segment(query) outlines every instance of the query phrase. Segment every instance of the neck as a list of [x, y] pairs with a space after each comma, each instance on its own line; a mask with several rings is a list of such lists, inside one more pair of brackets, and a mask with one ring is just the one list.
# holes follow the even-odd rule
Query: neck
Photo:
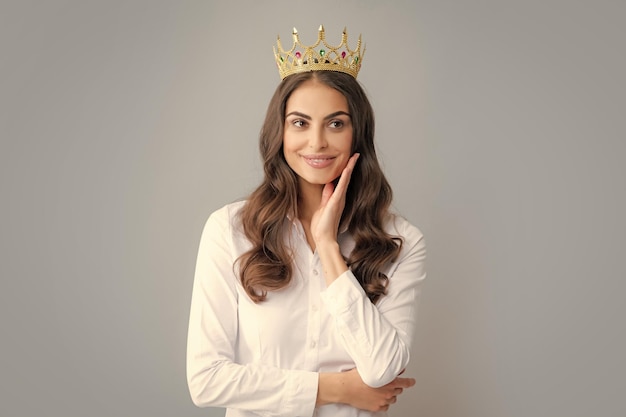
[[320, 204], [323, 187], [323, 185], [312, 184], [301, 181], [299, 185], [298, 206], [298, 216], [301, 221], [308, 224], [316, 210], [318, 210]]

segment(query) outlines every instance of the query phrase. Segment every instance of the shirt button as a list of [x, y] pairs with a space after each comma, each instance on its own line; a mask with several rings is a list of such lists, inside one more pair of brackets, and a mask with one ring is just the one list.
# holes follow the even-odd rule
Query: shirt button
[[318, 274], [318, 273], [317, 269], [313, 269], [312, 271], [313, 275], [317, 276]]
[[310, 349], [311, 347], [312, 349], [316, 347], [316, 343], [315, 341], [311, 341], [310, 345]]

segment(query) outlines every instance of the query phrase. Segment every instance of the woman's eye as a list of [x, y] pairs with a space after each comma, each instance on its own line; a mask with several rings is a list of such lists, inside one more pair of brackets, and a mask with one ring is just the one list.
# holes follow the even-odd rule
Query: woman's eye
[[335, 128], [340, 128], [344, 125], [342, 121], [338, 120], [334, 120], [330, 122], [330, 127]]
[[293, 125], [297, 127], [301, 127], [305, 126], [305, 121], [300, 119], [297, 119], [292, 122]]

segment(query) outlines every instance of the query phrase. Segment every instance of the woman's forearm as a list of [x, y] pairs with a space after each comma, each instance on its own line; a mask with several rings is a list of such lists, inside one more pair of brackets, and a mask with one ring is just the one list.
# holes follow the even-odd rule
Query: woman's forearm
[[317, 245], [317, 251], [324, 271], [323, 271], [327, 286], [331, 284], [341, 275], [349, 269], [340, 251], [338, 241], [330, 241], [327, 243], [321, 243]]
[[341, 403], [344, 401], [341, 401], [343, 396], [341, 392], [342, 386], [342, 373], [336, 372], [333, 373], [329, 372], [319, 372], [318, 392], [317, 395], [316, 406], [320, 406], [333, 403]]
[[366, 385], [355, 368], [349, 371], [334, 373], [319, 373], [318, 391], [317, 396], [316, 407], [334, 403], [341, 403], [350, 405], [356, 408], [375, 412], [387, 410], [391, 404], [395, 403], [398, 395], [402, 393], [405, 388], [411, 387], [415, 384], [415, 380], [411, 378], [396, 377], [392, 382], [382, 387], [374, 388]]

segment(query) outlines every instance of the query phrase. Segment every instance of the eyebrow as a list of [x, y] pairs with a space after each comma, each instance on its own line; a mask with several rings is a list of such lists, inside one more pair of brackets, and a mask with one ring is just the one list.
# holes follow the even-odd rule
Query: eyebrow
[[[343, 115], [347, 116], [351, 118], [350, 114], [344, 111], [338, 111], [333, 113], [332, 113], [323, 118], [325, 119], [323, 120], [328, 120], [338, 116]], [[285, 117], [293, 116], [297, 116], [303, 118], [307, 120], [312, 120], [312, 117], [303, 113], [296, 111], [295, 111], [288, 113]]]

